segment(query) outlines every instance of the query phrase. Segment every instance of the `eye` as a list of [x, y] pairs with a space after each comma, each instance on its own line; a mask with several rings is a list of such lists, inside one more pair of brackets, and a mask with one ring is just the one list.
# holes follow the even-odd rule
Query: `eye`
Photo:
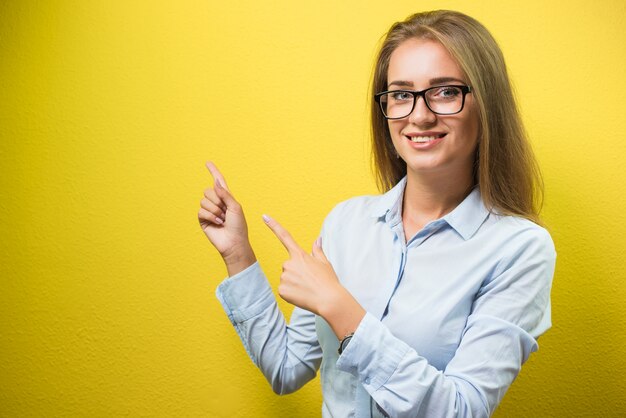
[[413, 100], [413, 96], [411, 93], [404, 91], [395, 91], [389, 93], [390, 98], [395, 101], [404, 101]]
[[432, 98], [438, 100], [450, 100], [454, 99], [458, 97], [462, 94], [461, 90], [457, 87], [453, 86], [444, 86], [436, 88], [429, 90], [428, 95]]

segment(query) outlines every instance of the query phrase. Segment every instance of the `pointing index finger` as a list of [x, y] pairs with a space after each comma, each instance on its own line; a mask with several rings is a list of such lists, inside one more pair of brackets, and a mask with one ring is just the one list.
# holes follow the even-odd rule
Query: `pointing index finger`
[[228, 188], [223, 176], [212, 161], [207, 161], [205, 164], [212, 176], [215, 181], [221, 183], [222, 187], [228, 190]]
[[263, 215], [263, 219], [264, 221], [291, 255], [294, 255], [297, 251], [302, 251], [300, 247], [287, 230], [283, 227], [275, 220], [267, 215]]

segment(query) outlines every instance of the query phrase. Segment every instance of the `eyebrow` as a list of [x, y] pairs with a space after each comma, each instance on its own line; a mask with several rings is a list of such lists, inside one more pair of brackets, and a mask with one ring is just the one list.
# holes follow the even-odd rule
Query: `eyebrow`
[[[429, 80], [430, 86], [434, 85], [449, 82], [459, 82], [463, 84], [467, 84], [464, 81], [454, 77], [436, 77], [438, 78], [433, 78]], [[398, 80], [396, 81], [392, 81], [388, 86], [396, 85], [400, 87], [413, 87], [414, 83], [411, 81]]]

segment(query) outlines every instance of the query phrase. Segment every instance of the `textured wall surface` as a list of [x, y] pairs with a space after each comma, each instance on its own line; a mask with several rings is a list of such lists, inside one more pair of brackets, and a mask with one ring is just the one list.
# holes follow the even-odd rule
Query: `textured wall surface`
[[215, 160], [246, 211], [254, 247], [274, 286], [286, 253], [260, 220], [263, 212], [276, 217], [305, 247], [312, 243], [326, 214], [336, 203], [351, 196], [376, 192], [368, 164], [367, 89], [376, 44], [390, 24], [416, 11], [437, 8], [457, 9], [478, 18], [495, 34], [507, 58], [525, 120], [545, 176], [546, 196], [544, 215], [559, 252], [553, 291], [553, 328], [540, 339], [540, 351], [532, 356], [497, 412], [497, 417], [620, 417], [626, 415], [626, 244], [625, 135], [626, 77], [626, 12], [624, 0], [551, 2], [451, 1], [184, 1], [77, 1], [0, 1], [0, 409], [1, 417], [94, 416], [319, 417], [321, 399], [318, 379], [294, 395], [276, 397], [249, 360], [216, 299], [213, 290], [227, 272], [200, 229], [196, 217], [203, 189], [211, 184], [203, 161]]

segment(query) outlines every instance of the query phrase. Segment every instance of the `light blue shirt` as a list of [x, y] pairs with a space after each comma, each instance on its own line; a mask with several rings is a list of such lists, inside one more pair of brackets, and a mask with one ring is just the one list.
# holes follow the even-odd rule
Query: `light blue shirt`
[[537, 350], [537, 338], [550, 327], [550, 293], [556, 255], [551, 237], [545, 229], [525, 219], [491, 213], [486, 209], [476, 188], [451, 213], [428, 224], [406, 242], [401, 215], [406, 177], [385, 195], [357, 197], [336, 205], [322, 226], [322, 245], [340, 280], [367, 312], [342, 355], [337, 352], [339, 341], [324, 319], [296, 306], [288, 325], [279, 309], [268, 282], [258, 263], [220, 283], [216, 293], [251, 358], [264, 374], [276, 393], [291, 393], [313, 378], [320, 367], [323, 395], [322, 416], [326, 418], [364, 417], [486, 417], [491, 415], [530, 354]]

